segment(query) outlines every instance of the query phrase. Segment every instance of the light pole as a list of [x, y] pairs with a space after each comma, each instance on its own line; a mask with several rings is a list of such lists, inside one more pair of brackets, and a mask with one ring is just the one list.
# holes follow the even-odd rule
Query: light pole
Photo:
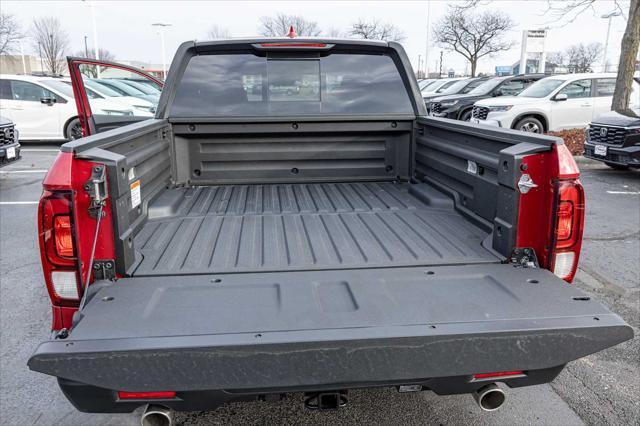
[[621, 12], [618, 10], [606, 14], [602, 15], [601, 18], [608, 19], [608, 25], [605, 42], [603, 54], [603, 58], [602, 65], [603, 72], [606, 72], [607, 64], [607, 55], [610, 33], [612, 17], [621, 16]]
[[[92, 25], [93, 38], [94, 52], [95, 59], [98, 60], [100, 59], [98, 40], [95, 13], [94, 4], [92, 1], [82, 0], [89, 6], [91, 15]], [[98, 66], [96, 67], [97, 73], [97, 77], [100, 78], [100, 67]]]
[[166, 80], [166, 59], [165, 44], [164, 31], [166, 27], [169, 27], [173, 25], [169, 23], [153, 23], [152, 26], [157, 27], [159, 27], [159, 32], [161, 39], [162, 56], [163, 76], [163, 80]]
[[425, 78], [429, 78], [429, 57], [430, 43], [429, 39], [430, 35], [430, 2], [431, 1], [427, 0], [427, 32], [426, 39], [425, 62]]

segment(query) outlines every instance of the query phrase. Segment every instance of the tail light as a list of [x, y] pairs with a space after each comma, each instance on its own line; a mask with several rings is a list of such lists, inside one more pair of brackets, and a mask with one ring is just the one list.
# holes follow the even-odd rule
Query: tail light
[[584, 208], [585, 208], [583, 187], [578, 179], [558, 180], [556, 192], [557, 196], [555, 223], [552, 237], [553, 249], [551, 270], [558, 276], [568, 282], [572, 281], [576, 273], [581, 247], [584, 222]]
[[75, 226], [73, 218], [73, 196], [71, 191], [44, 191], [39, 204], [38, 224], [39, 228], [42, 261], [46, 284], [54, 305], [63, 306], [76, 306], [79, 299], [80, 291], [80, 281], [78, 272], [77, 251], [75, 236]]
[[516, 247], [529, 247], [535, 250], [540, 266], [550, 270], [567, 282], [571, 282], [576, 272], [580, 253], [584, 220], [584, 190], [579, 180], [580, 172], [572, 155], [564, 144], [554, 144], [552, 151], [525, 156], [522, 161], [523, 170], [526, 169], [538, 186], [520, 197], [519, 205]]

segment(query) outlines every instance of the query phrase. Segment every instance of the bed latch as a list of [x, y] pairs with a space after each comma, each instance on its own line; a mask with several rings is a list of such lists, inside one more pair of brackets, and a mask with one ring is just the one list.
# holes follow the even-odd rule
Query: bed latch
[[538, 185], [534, 183], [534, 182], [529, 174], [523, 174], [520, 178], [518, 182], [518, 186], [519, 190], [522, 194], [526, 194], [527, 193], [532, 189], [538, 187]]

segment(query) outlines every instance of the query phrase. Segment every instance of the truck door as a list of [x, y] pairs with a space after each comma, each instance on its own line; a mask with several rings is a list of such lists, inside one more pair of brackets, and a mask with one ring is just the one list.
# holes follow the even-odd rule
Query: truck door
[[67, 59], [79, 117], [82, 127], [84, 136], [90, 135], [130, 124], [154, 117], [163, 85], [163, 81], [144, 71], [127, 65], [91, 59], [67, 57]]

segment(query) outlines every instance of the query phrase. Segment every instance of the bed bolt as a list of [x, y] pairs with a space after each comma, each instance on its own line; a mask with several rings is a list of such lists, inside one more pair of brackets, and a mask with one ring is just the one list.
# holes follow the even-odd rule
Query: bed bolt
[[292, 128], [297, 130], [299, 127], [300, 126], [296, 123], [293, 123], [292, 126]]
[[102, 266], [98, 263], [96, 263], [93, 265], [93, 269], [95, 270], [99, 270], [101, 267]]
[[521, 164], [520, 167], [521, 170], [524, 171], [528, 170], [528, 165], [526, 164]]
[[392, 128], [396, 128], [397, 126], [397, 122], [393, 121], [392, 123], [391, 121], [391, 126]]

